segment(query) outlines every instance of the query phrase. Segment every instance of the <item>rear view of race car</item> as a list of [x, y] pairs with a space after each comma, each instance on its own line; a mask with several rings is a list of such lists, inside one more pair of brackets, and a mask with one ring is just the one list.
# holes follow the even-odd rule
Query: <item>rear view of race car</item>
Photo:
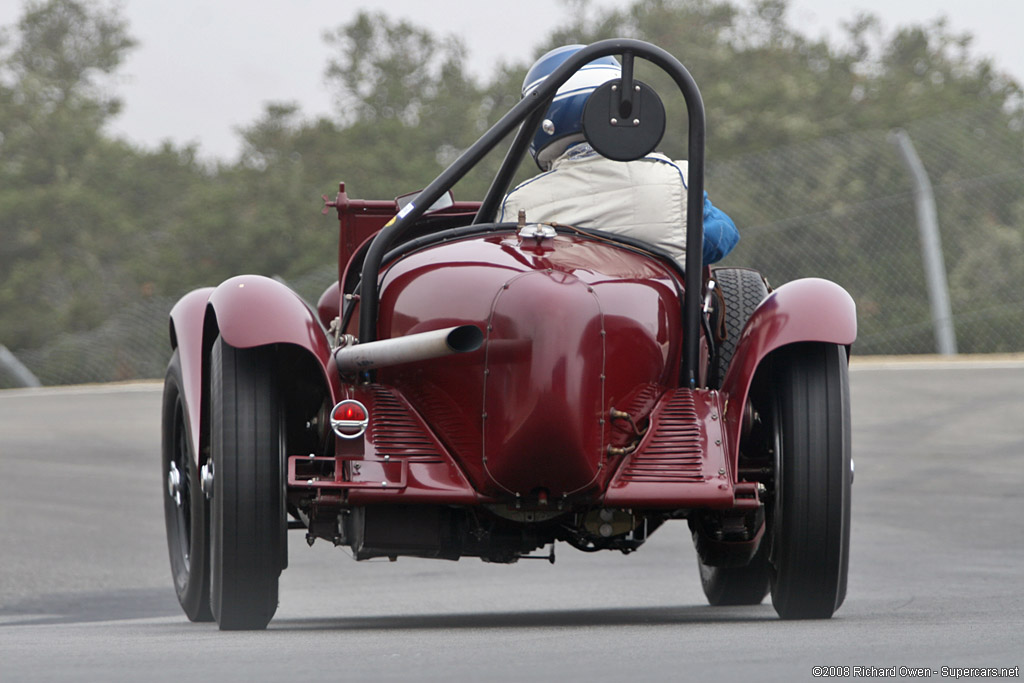
[[[164, 390], [163, 468], [169, 551], [178, 598], [190, 620], [216, 620], [222, 629], [266, 628], [277, 607], [279, 574], [288, 566], [288, 529], [349, 549], [355, 559], [409, 556], [508, 563], [539, 554], [552, 558], [557, 542], [585, 551], [635, 552], [663, 523], [687, 521], [698, 552], [700, 581], [711, 604], [759, 604], [768, 593], [782, 618], [829, 618], [846, 596], [851, 474], [847, 360], [857, 330], [853, 301], [839, 286], [821, 279], [795, 280], [772, 291], [754, 270], [704, 267], [695, 249], [684, 265], [656, 246], [603, 231], [531, 221], [528, 211], [514, 222], [496, 222], [497, 208], [553, 95], [579, 68], [608, 55], [651, 62], [677, 82], [687, 102], [690, 131], [687, 243], [702, 243], [703, 107], [695, 82], [675, 58], [649, 43], [613, 39], [588, 46], [568, 59], [411, 202], [356, 200], [342, 189], [330, 203], [340, 218], [338, 277], [312, 309], [282, 283], [249, 274], [186, 295], [171, 312], [172, 357]], [[633, 126], [593, 125], [587, 142], [611, 158], [641, 157], [661, 135], [655, 114]], [[480, 202], [451, 202], [450, 186], [517, 129], [494, 183]], [[621, 106], [621, 92], [635, 92], [631, 67], [605, 90], [597, 107]], [[643, 103], [645, 113], [662, 106], [653, 91]]]

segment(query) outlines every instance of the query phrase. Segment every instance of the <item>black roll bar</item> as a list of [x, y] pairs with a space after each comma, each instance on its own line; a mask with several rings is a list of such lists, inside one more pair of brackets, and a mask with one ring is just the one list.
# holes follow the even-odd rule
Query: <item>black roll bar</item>
[[625, 62], [639, 56], [659, 67], [671, 76], [684, 96], [688, 114], [688, 158], [687, 240], [683, 318], [684, 327], [682, 379], [686, 386], [695, 389], [699, 365], [699, 338], [701, 307], [705, 132], [705, 113], [702, 99], [695, 81], [685, 67], [670, 53], [649, 43], [631, 39], [610, 39], [591, 44], [573, 55], [555, 69], [543, 83], [530, 92], [445, 170], [396, 216], [394, 222], [384, 227], [370, 245], [363, 264], [358, 337], [361, 343], [376, 341], [379, 303], [378, 277], [383, 258], [389, 247], [417, 221], [429, 207], [456, 183], [516, 127], [521, 127], [484, 199], [474, 223], [493, 221], [496, 210], [514, 175], [535, 130], [558, 88], [581, 67], [596, 59], [611, 55], [622, 55]]
[[473, 221], [474, 224], [490, 222], [494, 221], [503, 199], [528, 148], [536, 130], [540, 127], [550, 102], [534, 110], [520, 127], [518, 132], [489, 188]]

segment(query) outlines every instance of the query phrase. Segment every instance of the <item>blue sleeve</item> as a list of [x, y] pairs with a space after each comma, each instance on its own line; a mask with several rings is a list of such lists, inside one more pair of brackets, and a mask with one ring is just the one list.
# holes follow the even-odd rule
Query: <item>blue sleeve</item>
[[703, 250], [703, 260], [704, 264], [714, 263], [722, 259], [733, 249], [740, 239], [738, 230], [730, 217], [711, 203], [705, 191], [704, 196], [703, 219], [704, 229]]

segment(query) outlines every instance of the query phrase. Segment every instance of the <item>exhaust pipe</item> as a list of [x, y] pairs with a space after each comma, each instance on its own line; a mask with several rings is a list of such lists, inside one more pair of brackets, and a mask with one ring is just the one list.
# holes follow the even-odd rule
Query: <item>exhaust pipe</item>
[[366, 371], [378, 368], [437, 358], [451, 354], [472, 352], [480, 348], [483, 342], [483, 332], [475, 325], [469, 324], [449, 328], [343, 347], [336, 350], [334, 356], [339, 371], [343, 373]]

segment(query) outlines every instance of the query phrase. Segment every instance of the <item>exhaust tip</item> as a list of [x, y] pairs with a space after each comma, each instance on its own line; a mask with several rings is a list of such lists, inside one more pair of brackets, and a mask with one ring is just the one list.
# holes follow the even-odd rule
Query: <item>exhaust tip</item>
[[334, 351], [335, 361], [340, 372], [360, 372], [377, 368], [444, 357], [448, 355], [471, 352], [481, 348], [484, 338], [483, 331], [473, 323], [460, 326], [412, 334], [400, 337], [341, 347]]
[[464, 325], [453, 328], [447, 336], [446, 343], [453, 353], [465, 353], [475, 351], [481, 347], [484, 339], [483, 332], [475, 325]]

